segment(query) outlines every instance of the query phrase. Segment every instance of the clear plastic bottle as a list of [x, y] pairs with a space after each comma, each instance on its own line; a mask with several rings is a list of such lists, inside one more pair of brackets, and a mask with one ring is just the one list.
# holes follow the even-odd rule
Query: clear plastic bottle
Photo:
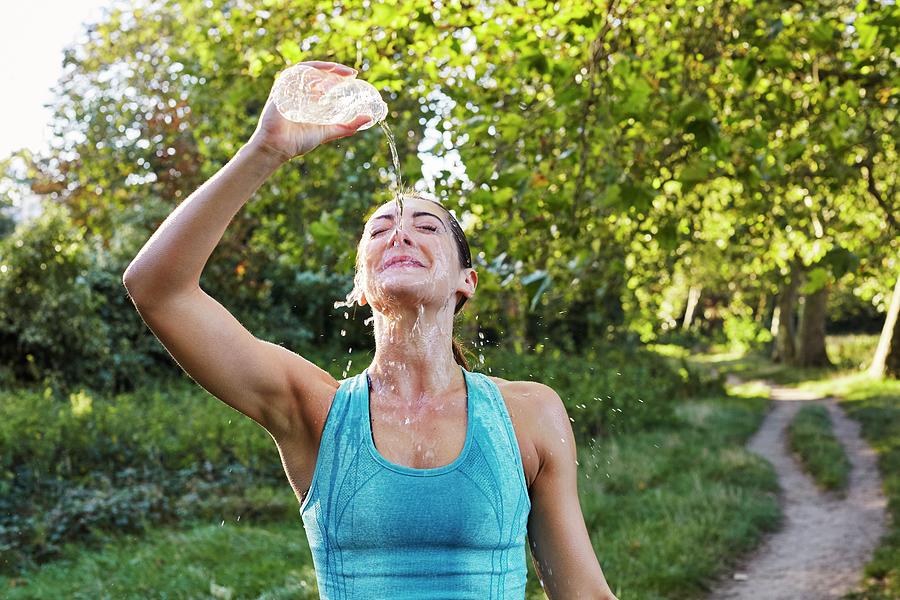
[[276, 108], [286, 119], [296, 122], [319, 124], [336, 124], [350, 122], [359, 115], [371, 116], [372, 120], [358, 129], [364, 130], [382, 121], [386, 117], [388, 110], [377, 89], [365, 81], [328, 72], [308, 65], [297, 64], [281, 72], [274, 85], [272, 93]]

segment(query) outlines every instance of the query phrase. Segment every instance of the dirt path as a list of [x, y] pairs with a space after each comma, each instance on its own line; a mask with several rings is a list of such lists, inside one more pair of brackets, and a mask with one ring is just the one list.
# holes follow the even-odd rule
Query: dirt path
[[[784, 525], [779, 531], [771, 535], [749, 556], [716, 585], [708, 600], [826, 600], [839, 598], [860, 583], [863, 568], [886, 529], [886, 504], [876, 463], [876, 455], [860, 435], [858, 423], [848, 418], [833, 399], [770, 384], [773, 408], [746, 447], [770, 462], [777, 472], [781, 489], [779, 496], [785, 517]], [[847, 497], [841, 500], [836, 494], [821, 492], [806, 473], [802, 471], [787, 447], [785, 429], [800, 406], [811, 403], [821, 404], [828, 410], [837, 436], [844, 447], [852, 466]]]

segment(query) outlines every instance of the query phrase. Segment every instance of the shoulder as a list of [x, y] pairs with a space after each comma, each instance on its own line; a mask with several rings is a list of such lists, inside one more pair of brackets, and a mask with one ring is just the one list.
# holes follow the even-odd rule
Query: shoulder
[[548, 385], [537, 381], [530, 381], [508, 380], [498, 377], [486, 376], [496, 384], [506, 398], [519, 404], [531, 414], [536, 413], [547, 417], [552, 412], [558, 417], [566, 413], [562, 400], [556, 391]]
[[512, 417], [523, 424], [523, 429], [528, 432], [529, 439], [542, 463], [559, 449], [560, 440], [572, 440], [572, 430], [569, 415], [559, 394], [549, 385], [536, 381], [526, 381], [508, 380], [498, 377], [488, 376], [499, 388], [506, 402]]

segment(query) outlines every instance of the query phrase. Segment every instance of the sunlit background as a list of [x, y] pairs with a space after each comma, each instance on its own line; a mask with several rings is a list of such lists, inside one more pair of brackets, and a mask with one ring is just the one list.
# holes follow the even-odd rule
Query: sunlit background
[[[0, 53], [4, 58], [0, 63], [0, 78], [4, 83], [5, 93], [0, 96], [0, 156], [5, 156], [16, 150], [25, 148], [38, 152], [49, 145], [51, 134], [49, 128], [52, 112], [46, 106], [53, 98], [52, 88], [63, 72], [64, 47], [77, 43], [87, 26], [101, 18], [103, 7], [108, 7], [113, 0], [35, 0], [31, 2], [12, 2], [3, 7], [3, 17], [0, 21]], [[39, 210], [37, 200], [26, 194], [15, 196], [14, 210], [18, 218], [32, 216]]]

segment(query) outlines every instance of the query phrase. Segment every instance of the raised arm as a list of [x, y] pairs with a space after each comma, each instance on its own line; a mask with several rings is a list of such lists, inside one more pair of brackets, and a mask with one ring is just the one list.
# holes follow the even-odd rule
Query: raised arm
[[[152, 235], [125, 270], [123, 282], [141, 317], [175, 360], [194, 380], [216, 397], [258, 422], [274, 436], [305, 433], [301, 410], [303, 403], [321, 397], [337, 387], [337, 383], [329, 373], [283, 347], [258, 339], [248, 331], [219, 303], [203, 291], [199, 284], [201, 272], [234, 216], [266, 179], [284, 162], [308, 152], [321, 143], [350, 135], [370, 119], [363, 115], [346, 124], [324, 126], [294, 123], [286, 120], [277, 112], [270, 96], [253, 136], [224, 167], [180, 204]], [[306, 62], [313, 66], [349, 77], [355, 76], [355, 70], [335, 63]]]

